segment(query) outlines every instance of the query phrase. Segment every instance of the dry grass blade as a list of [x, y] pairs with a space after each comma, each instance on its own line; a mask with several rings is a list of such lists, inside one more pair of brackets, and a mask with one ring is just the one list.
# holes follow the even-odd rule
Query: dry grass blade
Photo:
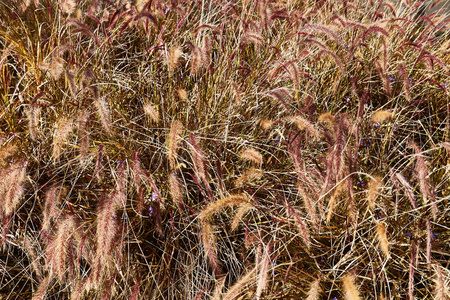
[[443, 0], [428, 4], [410, 0], [376, 1], [321, 0], [317, 1], [203, 1], [0, 0], [0, 284], [0, 298], [97, 300], [118, 299], [293, 299], [426, 298], [449, 299], [447, 264], [450, 221], [448, 205], [450, 137], [448, 94], [450, 56], [449, 13]]

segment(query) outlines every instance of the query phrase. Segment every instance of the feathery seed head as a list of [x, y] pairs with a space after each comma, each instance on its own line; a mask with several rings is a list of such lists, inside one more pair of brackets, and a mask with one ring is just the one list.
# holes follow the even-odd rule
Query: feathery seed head
[[182, 51], [179, 47], [173, 47], [175, 48], [171, 48], [168, 53], [168, 59], [169, 73], [172, 74], [177, 66], [178, 64], [179, 59], [181, 56], [183, 52]]
[[299, 130], [305, 130], [310, 134], [317, 140], [321, 138], [321, 133], [315, 128], [313, 124], [304, 118], [298, 115], [298, 116], [289, 117], [286, 119], [293, 123], [295, 123]]
[[0, 201], [3, 201], [2, 205], [3, 211], [4, 216], [10, 216], [15, 211], [24, 192], [24, 183], [26, 176], [26, 168], [29, 161], [23, 160], [11, 165], [8, 167], [0, 171], [0, 177], [2, 180], [0, 183]]
[[318, 300], [319, 298], [321, 289], [320, 288], [320, 278], [318, 278], [311, 283], [310, 288], [308, 292], [308, 296], [306, 300]]
[[253, 181], [257, 180], [263, 177], [263, 172], [260, 170], [252, 167], [252, 168], [246, 171], [236, 180], [235, 185], [238, 187], [243, 185], [244, 184], [249, 183]]
[[76, 8], [76, 2], [73, 0], [60, 0], [60, 4], [59, 2], [62, 11], [65, 13], [70, 14], [74, 12]]
[[387, 120], [391, 119], [393, 116], [392, 112], [388, 110], [377, 110], [372, 116], [372, 122], [381, 124], [382, 123]]
[[369, 207], [372, 212], [375, 208], [375, 202], [378, 195], [378, 191], [382, 186], [382, 178], [379, 176], [374, 176], [374, 177], [370, 179], [368, 186], [368, 191], [367, 198]]
[[111, 121], [111, 114], [108, 103], [107, 102], [104, 97], [97, 97], [94, 102], [95, 105], [102, 125], [108, 134], [110, 135], [112, 134]]
[[169, 186], [173, 201], [176, 205], [176, 206], [179, 210], [181, 213], [183, 206], [183, 187], [175, 172], [171, 172], [169, 176]]
[[178, 95], [180, 99], [186, 101], [188, 98], [188, 94], [186, 90], [181, 88], [180, 87], [177, 91]]
[[266, 131], [272, 128], [274, 122], [271, 120], [264, 118], [261, 119], [259, 124], [262, 129]]
[[376, 236], [379, 243], [379, 246], [386, 258], [388, 258], [390, 255], [389, 250], [389, 246], [386, 231], [386, 226], [385, 224], [381, 222], [377, 222], [376, 229]]
[[150, 119], [152, 121], [157, 124], [158, 124], [159, 120], [159, 114], [155, 105], [151, 105], [153, 104], [146, 102], [148, 103], [144, 104], [143, 109], [145, 113]]
[[238, 226], [240, 222], [246, 213], [255, 207], [250, 203], [246, 202], [240, 204], [235, 216], [232, 221], [231, 226], [231, 231], [235, 231], [235, 230]]
[[247, 148], [247, 149], [242, 152], [241, 151], [240, 157], [245, 160], [247, 160], [260, 165], [263, 163], [263, 158], [260, 152], [255, 149], [251, 148]]
[[167, 139], [168, 158], [171, 170], [174, 170], [176, 166], [176, 155], [181, 137], [181, 133], [183, 129], [183, 125], [182, 125], [181, 121], [176, 120], [172, 122], [170, 130]]
[[361, 298], [357, 287], [355, 284], [355, 275], [351, 274], [347, 274], [343, 276], [342, 281], [343, 288], [346, 300], [360, 300]]
[[61, 154], [62, 148], [66, 141], [73, 128], [73, 120], [68, 118], [62, 117], [57, 122], [53, 140], [53, 141], [52, 157], [54, 161], [58, 161]]
[[244, 194], [239, 194], [235, 195], [232, 195], [221, 199], [215, 202], [211, 203], [204, 209], [202, 211], [199, 217], [201, 221], [207, 220], [209, 218], [215, 213], [221, 209], [229, 206], [242, 204], [243, 203], [249, 203], [249, 201], [248, 197]]
[[321, 114], [318, 119], [319, 122], [322, 122], [326, 124], [331, 128], [334, 128], [334, 124], [335, 120], [334, 116], [331, 113], [327, 112], [322, 114]]

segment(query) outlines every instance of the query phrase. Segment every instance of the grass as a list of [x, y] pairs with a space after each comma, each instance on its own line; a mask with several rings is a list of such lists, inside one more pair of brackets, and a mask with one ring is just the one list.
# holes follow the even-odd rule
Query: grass
[[0, 299], [446, 299], [450, 299], [450, 180], [449, 28], [448, 1], [440, 3], [444, 10], [419, 10], [422, 3], [414, 1], [209, 1], [99, 1], [49, 0], [19, 1], [5, 0], [0, 2], [0, 221], [2, 228], [0, 258]]

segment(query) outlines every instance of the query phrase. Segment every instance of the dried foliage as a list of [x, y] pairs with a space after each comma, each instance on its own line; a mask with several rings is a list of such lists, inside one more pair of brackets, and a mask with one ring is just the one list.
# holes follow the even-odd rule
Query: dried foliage
[[448, 1], [278, 1], [175, 1], [163, 0], [145, 1], [0, 0], [0, 246], [0, 299], [261, 299], [449, 299], [450, 211], [450, 131], [449, 88], [450, 42]]

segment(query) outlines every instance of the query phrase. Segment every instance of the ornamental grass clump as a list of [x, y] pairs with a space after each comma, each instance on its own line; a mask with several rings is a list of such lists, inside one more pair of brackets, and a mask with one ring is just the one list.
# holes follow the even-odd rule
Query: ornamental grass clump
[[449, 1], [298, 1], [174, 1], [164, 0], [142, 1], [4, 0], [0, 2], [0, 268], [0, 298], [9, 299], [447, 299], [450, 249], [449, 193], [450, 117], [449, 105], [450, 64]]

